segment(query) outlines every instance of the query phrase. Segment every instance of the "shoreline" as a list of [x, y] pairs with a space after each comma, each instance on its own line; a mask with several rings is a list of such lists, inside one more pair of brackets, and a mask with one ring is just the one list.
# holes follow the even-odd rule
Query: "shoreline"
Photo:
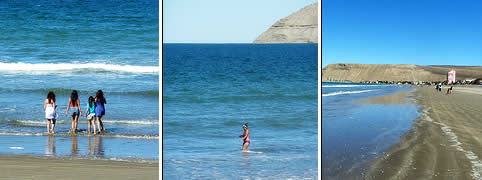
[[418, 87], [414, 93], [413, 102], [421, 107], [419, 111], [420, 117], [413, 121], [412, 129], [401, 137], [399, 143], [392, 146], [388, 151], [372, 162], [363, 179], [477, 179], [481, 178], [482, 170], [482, 164], [479, 157], [482, 157], [482, 149], [481, 151], [482, 141], [477, 138], [482, 136], [482, 131], [479, 130], [482, 125], [480, 118], [482, 114], [477, 108], [482, 106], [482, 88], [472, 88], [468, 91], [463, 88], [455, 88], [453, 95], [447, 95], [443, 92], [437, 92], [430, 86], [428, 87]]
[[[417, 113], [419, 108], [411, 99], [415, 90], [414, 87], [406, 90], [391, 92], [355, 99], [350, 102], [360, 107], [365, 107], [354, 111], [370, 111], [367, 113], [362, 113], [357, 115], [351, 114], [346, 116], [361, 119], [350, 122], [360, 126], [361, 131], [354, 130], [350, 130], [351, 133], [347, 140], [341, 143], [347, 143], [352, 150], [343, 157], [341, 155], [339, 159], [329, 159], [324, 169], [327, 172], [322, 172], [323, 179], [362, 179], [370, 165], [385, 151], [399, 142], [399, 137], [407, 132], [411, 129], [413, 122], [419, 116]], [[350, 139], [358, 139], [366, 142], [355, 143], [350, 142]], [[330, 153], [325, 157], [336, 157], [340, 153]], [[353, 135], [358, 133], [360, 135], [355, 138]], [[391, 116], [395, 114], [400, 114], [396, 116]], [[371, 130], [368, 134], [366, 130]], [[376, 133], [373, 131], [379, 131]]]
[[159, 163], [145, 163], [121, 161], [98, 159], [78, 159], [55, 157], [49, 157], [41, 156], [0, 154], [0, 178], [25, 179], [85, 179], [89, 177], [93, 177], [103, 179], [124, 179], [128, 178], [141, 179], [159, 179]]
[[39, 132], [35, 133], [27, 132], [0, 132], [0, 136], [4, 135], [7, 136], [39, 136], [50, 137], [48, 136], [57, 137], [93, 137], [114, 138], [135, 139], [144, 139], [146, 140], [159, 139], [159, 135], [150, 135], [124, 134], [109, 134], [105, 133], [97, 134], [77, 133], [76, 134], [68, 133], [58, 133], [52, 134], [45, 132]]

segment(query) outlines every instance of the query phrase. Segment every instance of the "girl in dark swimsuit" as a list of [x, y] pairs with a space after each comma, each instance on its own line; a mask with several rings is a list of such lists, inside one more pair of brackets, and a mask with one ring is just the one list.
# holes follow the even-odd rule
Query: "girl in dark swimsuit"
[[67, 117], [70, 108], [72, 108], [72, 124], [71, 133], [76, 133], [78, 125], [78, 120], [79, 116], [82, 116], [82, 114], [80, 106], [80, 101], [78, 97], [78, 92], [75, 90], [73, 90], [70, 98], [69, 99], [67, 110], [65, 114]]
[[250, 138], [249, 140], [250, 134], [250, 133], [248, 129], [247, 123], [243, 125], [244, 133], [245, 134], [239, 136], [244, 138], [240, 139], [240, 141], [242, 140], [244, 141], [243, 144], [242, 150], [247, 150], [248, 147], [250, 143]]

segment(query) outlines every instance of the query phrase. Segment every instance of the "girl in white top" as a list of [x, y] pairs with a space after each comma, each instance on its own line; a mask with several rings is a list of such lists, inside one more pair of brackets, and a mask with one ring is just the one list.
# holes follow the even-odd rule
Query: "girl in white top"
[[56, 112], [55, 107], [56, 109], [55, 100], [55, 95], [53, 91], [50, 91], [47, 96], [47, 98], [44, 102], [44, 106], [45, 116], [48, 122], [47, 127], [47, 132], [50, 133], [55, 133], [54, 130], [56, 118]]

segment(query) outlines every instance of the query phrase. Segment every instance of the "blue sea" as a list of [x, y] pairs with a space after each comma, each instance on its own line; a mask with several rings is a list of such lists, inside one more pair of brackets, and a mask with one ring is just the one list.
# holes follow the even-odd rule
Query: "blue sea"
[[[317, 44], [163, 44], [163, 177], [169, 179], [318, 179], [318, 124], [317, 115], [318, 111], [317, 72]], [[248, 123], [251, 143], [247, 152], [243, 152], [239, 135], [243, 134], [242, 124]]]
[[412, 91], [413, 88], [403, 85], [366, 84], [355, 83], [326, 83], [322, 82], [322, 179], [361, 179], [372, 161], [382, 156], [393, 145], [399, 142], [400, 137], [411, 129], [412, 122], [419, 116], [418, 110], [420, 108], [410, 100], [408, 104], [361, 104], [356, 102], [362, 99], [373, 97], [388, 95], [395, 93]]
[[[159, 153], [159, 34], [158, 1], [142, 0], [84, 1], [17, 0], [0, 2], [0, 94], [0, 154], [28, 154], [42, 156], [119, 159], [138, 159], [157, 160]], [[99, 89], [103, 90], [107, 99], [106, 114], [103, 119], [106, 134], [93, 137], [86, 134], [87, 120], [84, 116], [79, 118], [80, 134], [73, 136], [68, 135], [71, 124], [71, 116], [65, 116], [68, 100], [72, 90], [78, 90], [81, 107], [84, 112], [89, 96], [95, 96], [95, 92]], [[46, 128], [47, 121], [43, 109], [43, 103], [49, 91], [55, 91], [58, 117], [55, 136], [48, 136]]]

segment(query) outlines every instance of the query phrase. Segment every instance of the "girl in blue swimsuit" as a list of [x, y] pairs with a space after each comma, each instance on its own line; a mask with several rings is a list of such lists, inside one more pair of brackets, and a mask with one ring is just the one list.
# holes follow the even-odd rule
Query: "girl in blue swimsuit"
[[72, 133], [76, 133], [78, 125], [78, 120], [79, 116], [82, 116], [82, 114], [80, 106], [80, 101], [78, 97], [78, 92], [75, 90], [73, 90], [70, 98], [69, 99], [67, 110], [65, 114], [67, 117], [67, 115], [71, 106], [72, 108], [72, 127], [71, 131]]
[[[102, 91], [103, 90], [98, 90], [97, 94], [96, 92], [95, 102], [96, 104], [95, 115], [97, 119], [97, 127], [99, 128], [99, 132], [102, 132], [106, 130], [105, 129], [101, 120], [104, 115], [105, 115], [105, 111], [104, 104], [106, 104], [106, 100]], [[102, 131], [101, 130], [102, 127]]]
[[88, 99], [88, 103], [86, 107], [85, 117], [86, 116], [88, 120], [88, 132], [90, 135], [91, 131], [91, 126], [93, 126], [94, 134], [96, 134], [95, 119], [95, 100], [93, 96], [90, 96]]

